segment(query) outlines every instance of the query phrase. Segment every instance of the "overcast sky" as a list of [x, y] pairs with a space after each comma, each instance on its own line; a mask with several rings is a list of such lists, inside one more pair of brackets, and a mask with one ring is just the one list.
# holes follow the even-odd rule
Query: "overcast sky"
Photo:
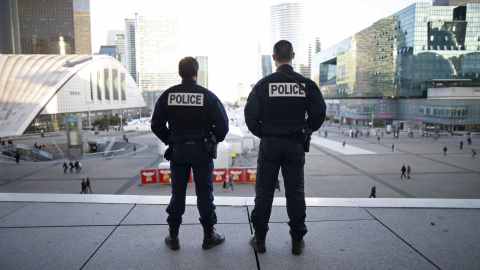
[[180, 0], [169, 1], [147, 0], [91, 0], [92, 53], [97, 53], [101, 45], [106, 44], [108, 30], [124, 30], [124, 19], [129, 18], [134, 18], [136, 12], [147, 13], [177, 12], [181, 14], [183, 28], [182, 39], [186, 45], [181, 48], [185, 56], [209, 56], [209, 88], [223, 101], [229, 100], [234, 101], [237, 96], [237, 84], [242, 83], [248, 85], [256, 83], [257, 77], [257, 51], [261, 43], [263, 53], [270, 54], [272, 49], [267, 47], [269, 40], [269, 9], [271, 5], [288, 2], [308, 2], [312, 4], [313, 8], [312, 24], [317, 26], [316, 33], [320, 39], [322, 48], [325, 49], [354, 34], [368, 27], [380, 19], [390, 15], [416, 2], [433, 2], [429, 0], [319, 0], [289, 1], [267, 0]]

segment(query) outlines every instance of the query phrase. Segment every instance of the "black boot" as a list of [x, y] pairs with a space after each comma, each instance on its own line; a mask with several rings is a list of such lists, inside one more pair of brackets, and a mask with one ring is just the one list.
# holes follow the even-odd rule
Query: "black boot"
[[177, 229], [169, 229], [169, 235], [167, 235], [165, 239], [165, 243], [169, 248], [173, 250], [177, 250], [180, 248], [178, 235], [179, 231], [178, 227]]
[[204, 236], [202, 248], [205, 249], [209, 249], [224, 242], [225, 240], [225, 236], [222, 234], [218, 234], [215, 232], [215, 228], [212, 226], [213, 227], [205, 228], [204, 229]]
[[265, 239], [266, 238], [259, 238], [257, 235], [253, 234], [252, 233], [250, 240], [250, 244], [255, 248], [256, 252], [260, 253], [264, 253], [266, 252]]
[[296, 255], [298, 255], [302, 254], [303, 250], [305, 246], [305, 243], [303, 239], [301, 240], [293, 240], [292, 238], [292, 253]]

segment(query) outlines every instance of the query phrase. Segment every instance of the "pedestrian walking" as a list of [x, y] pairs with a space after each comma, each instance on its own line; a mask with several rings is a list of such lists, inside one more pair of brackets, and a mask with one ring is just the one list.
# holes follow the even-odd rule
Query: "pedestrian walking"
[[78, 161], [77, 168], [77, 173], [80, 173], [82, 169], [82, 165], [80, 161]]
[[403, 176], [408, 177], [405, 175], [406, 169], [406, 168], [404, 164], [403, 165], [401, 169], [402, 174], [401, 175], [401, 179]]
[[227, 177], [223, 182], [223, 192], [227, 192], [227, 181], [228, 183], [227, 179], [228, 181]]
[[233, 185], [233, 181], [231, 176], [229, 175], [227, 178], [228, 182], [227, 180], [227, 186], [226, 188], [228, 192], [228, 188], [231, 188], [232, 192], [234, 190]]
[[467, 144], [470, 146], [472, 143], [472, 141], [470, 137], [468, 137], [467, 140]]
[[471, 153], [472, 155], [473, 160], [474, 159], [476, 154], [476, 150], [474, 149], [472, 149]]
[[443, 148], [444, 157], [445, 155], [446, 157], [446, 154], [447, 150], [448, 150], [446, 146]]
[[278, 178], [275, 184], [275, 188], [279, 190], [279, 192], [281, 192], [280, 181]]
[[20, 161], [20, 154], [18, 150], [17, 151], [15, 155], [15, 160], [18, 165]]
[[81, 190], [83, 190], [79, 193], [81, 194], [84, 193], [82, 194], [86, 194], [86, 188], [87, 188], [86, 184], [85, 179], [82, 179], [81, 186]]
[[217, 96], [207, 89], [197, 84], [197, 79], [199, 71], [199, 65], [196, 59], [192, 57], [186, 57], [180, 60], [178, 67], [180, 75], [182, 79], [181, 84], [171, 87], [163, 92], [156, 104], [151, 122], [151, 128], [154, 134], [164, 143], [169, 146], [164, 156], [166, 160], [170, 160], [172, 197], [166, 211], [168, 215], [167, 222], [169, 226], [169, 234], [165, 239], [165, 244], [174, 251], [180, 248], [178, 234], [185, 208], [186, 190], [192, 169], [195, 176], [195, 186], [197, 197], [197, 205], [200, 215], [199, 219], [204, 233], [202, 248], [209, 249], [224, 242], [226, 236], [215, 232], [214, 226], [217, 222], [213, 193], [213, 158], [216, 158], [216, 145], [224, 140], [229, 130], [228, 125], [229, 121], [225, 109]]
[[410, 176], [411, 168], [408, 164], [407, 168], [406, 173], [407, 171], [407, 178], [410, 179]]
[[91, 189], [91, 182], [89, 177], [87, 177], [86, 184], [86, 190], [87, 194], [89, 190], [90, 193], [93, 193]]
[[68, 167], [67, 163], [65, 161], [62, 166], [64, 170], [64, 173], [67, 173]]
[[[304, 184], [304, 175], [305, 153], [309, 151], [310, 135], [319, 129], [324, 121], [326, 113], [326, 105], [322, 95], [316, 83], [294, 71], [292, 64], [295, 54], [291, 42], [282, 39], [274, 45], [272, 57], [278, 70], [258, 81], [250, 93], [244, 110], [246, 123], [252, 134], [260, 138], [260, 142], [257, 169], [255, 205], [251, 215], [251, 219], [254, 231], [250, 238], [250, 243], [258, 253], [266, 252], [265, 241], [269, 227], [269, 222], [276, 182], [281, 168], [284, 179], [284, 183], [292, 244], [292, 253], [298, 255], [302, 253], [305, 243], [303, 239], [308, 230], [305, 223], [306, 211]], [[288, 92], [279, 89], [290, 89]]]
[[460, 150], [464, 149], [463, 148], [463, 141], [461, 141], [460, 144]]
[[377, 139], [377, 142], [380, 143], [380, 137], [378, 135]]
[[346, 141], [343, 141], [342, 146], [343, 144], [343, 148], [345, 148]]
[[74, 165], [75, 169], [76, 172], [79, 173], [79, 168], [78, 170], [79, 164], [78, 166], [79, 162], [80, 161], [75, 161]]
[[393, 143], [391, 147], [392, 151], [393, 153], [395, 148], [395, 147]]
[[74, 165], [70, 160], [69, 166], [70, 168], [70, 173], [73, 173]]
[[136, 146], [134, 144], [133, 148], [134, 156], [136, 151]]
[[376, 186], [373, 186], [371, 189], [371, 193], [369, 197], [369, 198], [374, 197], [372, 198], [376, 198]]

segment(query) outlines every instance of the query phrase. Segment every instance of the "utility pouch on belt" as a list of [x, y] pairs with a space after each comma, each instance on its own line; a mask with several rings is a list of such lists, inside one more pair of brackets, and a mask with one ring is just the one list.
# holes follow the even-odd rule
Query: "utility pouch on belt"
[[217, 143], [215, 135], [210, 136], [212, 137], [207, 137], [202, 140], [202, 143], [204, 147], [205, 151], [209, 152], [210, 153], [212, 158], [215, 159], [217, 158]]
[[172, 157], [173, 147], [172, 143], [171, 145], [170, 143], [169, 146], [165, 152], [164, 155], [165, 160], [170, 161]]
[[304, 144], [304, 152], [309, 152], [311, 137], [312, 133], [313, 133], [311, 129], [307, 128], [305, 128], [301, 130], [298, 135], [298, 141], [303, 144]]

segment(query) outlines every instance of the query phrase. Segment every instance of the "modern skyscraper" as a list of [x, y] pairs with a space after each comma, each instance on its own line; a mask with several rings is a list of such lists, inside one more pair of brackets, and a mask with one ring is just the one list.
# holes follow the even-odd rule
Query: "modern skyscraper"
[[137, 78], [136, 59], [135, 32], [135, 20], [133, 19], [125, 19], [125, 39], [126, 67], [133, 79], [137, 82]]
[[392, 125], [401, 130], [429, 131], [433, 129], [437, 132], [441, 131], [466, 130], [480, 127], [480, 95], [476, 94], [480, 80], [480, 4], [470, 3], [453, 6], [430, 5], [429, 3], [415, 3], [389, 16], [375, 22], [371, 26], [313, 56], [312, 77], [319, 85], [325, 99], [336, 100], [343, 123], [366, 126], [374, 118], [386, 125]]
[[5, 0], [0, 2], [0, 53], [5, 54], [91, 54], [90, 4], [89, 0], [44, 0], [40, 1], [22, 0]]
[[197, 80], [197, 84], [204, 87], [208, 89], [208, 57], [206, 56], [198, 56], [196, 57], [195, 57], [198, 62], [199, 66], [199, 68]]
[[117, 51], [118, 57], [117, 55], [118, 60], [122, 63], [122, 65], [126, 66], [126, 59], [125, 53], [126, 55], [125, 48], [126, 44], [125, 43], [125, 31], [121, 30], [110, 30], [108, 31], [107, 40], [107, 45], [111, 46], [115, 46], [117, 47]]
[[310, 66], [309, 62], [313, 52], [312, 47], [315, 47], [315, 36], [313, 30], [308, 27], [312, 26], [309, 21], [313, 18], [310, 7], [308, 3], [284, 3], [275, 5], [270, 8], [270, 26], [271, 44], [270, 49], [278, 40], [287, 40], [292, 43], [295, 53], [295, 59], [293, 62], [294, 69], [306, 77], [310, 77]]
[[141, 92], [152, 91], [163, 91], [176, 84], [180, 83], [180, 78], [178, 74], [178, 63], [181, 58], [179, 51], [180, 44], [179, 31], [179, 23], [178, 16], [174, 15], [147, 15], [136, 13], [135, 22], [135, 39], [137, 66], [137, 80], [139, 88]]

